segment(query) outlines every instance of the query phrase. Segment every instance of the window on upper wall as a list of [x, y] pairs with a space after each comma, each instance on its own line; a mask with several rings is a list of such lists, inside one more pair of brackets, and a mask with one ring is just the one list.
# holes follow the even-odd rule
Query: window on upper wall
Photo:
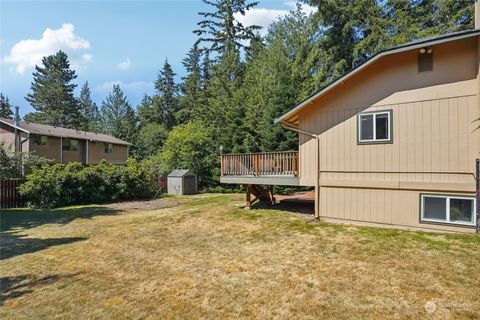
[[423, 72], [432, 71], [433, 69], [433, 50], [430, 48], [421, 48], [418, 53], [418, 72]]
[[392, 125], [391, 123], [392, 113], [391, 109], [386, 111], [371, 112], [361, 113], [358, 116], [358, 144], [384, 143], [392, 143]]
[[428, 222], [437, 222], [453, 224], [470, 225], [474, 226], [476, 224], [475, 207], [475, 199], [471, 197], [436, 195], [421, 195], [421, 220]]
[[34, 145], [38, 145], [36, 146], [43, 145], [47, 145], [48, 143], [48, 138], [47, 136], [39, 135], [34, 135], [33, 138]]
[[62, 150], [65, 151], [78, 151], [78, 140], [70, 139], [63, 139], [62, 144]]
[[112, 153], [113, 147], [114, 146], [110, 143], [104, 143], [104, 153]]

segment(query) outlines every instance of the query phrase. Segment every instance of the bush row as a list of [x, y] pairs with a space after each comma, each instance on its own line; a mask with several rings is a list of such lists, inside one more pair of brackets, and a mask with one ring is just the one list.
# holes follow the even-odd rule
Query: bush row
[[27, 181], [19, 187], [19, 191], [24, 196], [31, 207], [49, 208], [77, 204], [84, 204], [110, 202], [122, 200], [145, 199], [153, 196], [158, 192], [157, 178], [160, 174], [159, 170], [155, 168], [155, 164], [151, 161], [144, 161], [140, 162], [130, 158], [124, 166], [111, 165], [103, 161], [97, 165], [85, 166], [79, 163], [74, 163], [47, 165], [33, 169], [31, 174], [27, 175]]

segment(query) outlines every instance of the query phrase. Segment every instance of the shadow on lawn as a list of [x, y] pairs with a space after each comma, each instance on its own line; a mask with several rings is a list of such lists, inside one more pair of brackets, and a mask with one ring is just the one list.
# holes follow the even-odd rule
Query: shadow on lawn
[[69, 208], [65, 208], [46, 210], [6, 210], [0, 214], [0, 260], [6, 259], [26, 253], [32, 253], [53, 246], [71, 243], [88, 239], [84, 237], [52, 238], [41, 239], [33, 238], [29, 238], [21, 233], [22, 230], [37, 227], [46, 224], [56, 224], [65, 225], [76, 219], [89, 219], [96, 216], [114, 215], [122, 211], [101, 206], [91, 206], [93, 207]]
[[314, 215], [314, 201], [289, 201], [283, 200], [273, 205], [262, 201], [255, 203], [252, 207], [252, 209], [265, 209], [285, 211], [302, 214], [309, 215]]
[[4, 304], [6, 300], [13, 299], [33, 292], [35, 287], [55, 282], [62, 279], [66, 279], [74, 277], [78, 275], [78, 273], [74, 274], [62, 275], [51, 275], [40, 278], [37, 279], [30, 275], [14, 276], [8, 277], [10, 276], [2, 277], [0, 279], [0, 306]]

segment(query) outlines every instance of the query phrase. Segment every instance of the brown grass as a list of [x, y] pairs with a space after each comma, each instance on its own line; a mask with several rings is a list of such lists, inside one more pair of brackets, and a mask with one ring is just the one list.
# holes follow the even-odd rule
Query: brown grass
[[[297, 318], [311, 319], [326, 318], [346, 319], [357, 318], [429, 318], [433, 319], [480, 318], [480, 237], [473, 235], [454, 235], [335, 225], [323, 223], [310, 223], [311, 216], [266, 209], [245, 211], [241, 209], [242, 201], [239, 195], [207, 195], [163, 199], [161, 209], [138, 210], [138, 206], [87, 206], [48, 211], [15, 210], [1, 214], [2, 240], [0, 319], [76, 319], [81, 318], [96, 319], [111, 318], [152, 319], [233, 318], [274, 319]], [[426, 313], [426, 302], [433, 302], [436, 308], [433, 313]]]

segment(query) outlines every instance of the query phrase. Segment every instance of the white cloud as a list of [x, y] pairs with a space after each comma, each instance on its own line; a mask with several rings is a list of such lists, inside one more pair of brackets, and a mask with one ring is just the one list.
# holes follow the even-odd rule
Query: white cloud
[[130, 59], [127, 57], [125, 61], [119, 63], [117, 66], [119, 69], [124, 70], [128, 69], [130, 67], [131, 63]]
[[[304, 3], [301, 3], [301, 11], [307, 15], [309, 15], [317, 11], [317, 8]], [[297, 2], [292, 1], [288, 1], [284, 3], [286, 4], [285, 5], [291, 8], [291, 10], [296, 10], [297, 6]]]
[[[259, 30], [261, 35], [265, 35], [268, 31], [268, 27], [271, 23], [280, 18], [287, 15], [290, 11], [296, 9], [297, 3], [292, 1], [288, 1], [283, 4], [291, 9], [287, 10], [275, 9], [257, 8], [253, 8], [248, 11], [243, 15], [236, 13], [234, 17], [245, 26], [257, 25], [263, 28]], [[308, 15], [316, 11], [316, 8], [310, 6], [305, 4], [301, 4], [302, 11]]]
[[91, 48], [89, 41], [78, 36], [74, 33], [75, 29], [74, 25], [69, 23], [64, 23], [60, 29], [53, 29], [47, 28], [43, 33], [41, 39], [28, 39], [19, 41], [12, 47], [8, 56], [2, 57], [4, 62], [16, 65], [16, 70], [19, 74], [23, 74], [27, 69], [40, 64], [43, 57], [53, 54], [59, 50], [66, 52], [73, 68], [79, 67], [84, 63], [92, 60], [93, 55], [81, 52]]

